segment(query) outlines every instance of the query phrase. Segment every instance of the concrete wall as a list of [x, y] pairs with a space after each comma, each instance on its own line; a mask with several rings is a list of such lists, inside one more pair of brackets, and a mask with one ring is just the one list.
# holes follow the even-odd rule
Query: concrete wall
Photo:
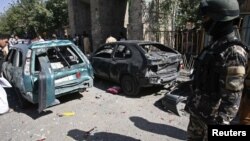
[[[99, 45], [105, 43], [106, 38], [110, 35], [114, 36], [115, 38], [119, 38], [120, 32], [126, 32], [124, 25], [125, 14], [126, 12], [127, 0], [68, 0], [69, 18], [70, 27], [72, 36], [75, 34], [81, 34], [84, 30], [89, 32], [87, 33], [91, 33], [93, 49], [95, 50]], [[142, 13], [142, 8], [141, 4], [142, 0], [130, 0], [129, 14], [128, 35], [128, 39], [142, 39], [143, 35]]]
[[126, 9], [126, 0], [118, 0], [120, 1], [114, 0], [91, 0], [91, 7], [92, 27], [93, 47], [95, 48], [99, 46], [101, 44], [105, 43], [106, 38], [110, 35], [111, 35], [116, 38], [120, 37], [119, 36], [119, 32], [124, 30], [124, 20]]
[[70, 29], [72, 36], [74, 36], [76, 34], [82, 34], [84, 30], [85, 31], [88, 33], [92, 32], [91, 31], [91, 17], [90, 4], [89, 0], [68, 0], [68, 4]]
[[143, 39], [143, 32], [142, 15], [142, 0], [131, 0], [130, 3], [131, 1], [129, 9], [129, 16], [128, 33], [128, 39], [134, 39], [138, 40]]
[[101, 45], [102, 39], [101, 27], [100, 18], [100, 11], [101, 13], [100, 9], [99, 0], [91, 0], [91, 21], [92, 29], [91, 27], [92, 32], [91, 30], [92, 40], [92, 47], [94, 51], [99, 45], [100, 43]]
[[100, 7], [100, 11], [102, 11], [100, 14], [100, 18], [102, 29], [103, 36], [106, 37], [109, 35], [111, 35], [115, 37], [116, 38], [118, 38], [119, 34], [119, 32], [123, 30], [125, 13], [126, 11], [126, 0], [107, 0], [103, 1], [104, 0], [100, 1], [100, 5], [103, 5]]

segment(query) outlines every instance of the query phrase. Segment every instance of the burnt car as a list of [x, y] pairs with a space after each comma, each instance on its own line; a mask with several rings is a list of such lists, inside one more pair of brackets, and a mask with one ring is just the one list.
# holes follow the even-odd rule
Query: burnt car
[[90, 63], [86, 57], [79, 49], [79, 48], [70, 41], [66, 40], [52, 40], [50, 41], [35, 42], [30, 44], [18, 44], [11, 47], [5, 61], [2, 66], [3, 75], [12, 85], [16, 91], [24, 99], [32, 103], [38, 103], [40, 112], [47, 107], [60, 103], [60, 101], [56, 98], [61, 96], [67, 94], [84, 91], [85, 89], [93, 86], [93, 71], [92, 67]]
[[91, 64], [92, 64], [95, 76], [98, 77], [120, 83], [124, 94], [130, 96], [134, 96], [138, 94], [141, 87], [147, 87], [157, 85], [165, 85], [174, 81], [178, 77], [180, 68], [182, 61], [182, 55], [177, 51], [171, 48], [157, 42], [142, 41], [130, 40], [120, 41], [101, 45], [91, 56], [90, 59]]

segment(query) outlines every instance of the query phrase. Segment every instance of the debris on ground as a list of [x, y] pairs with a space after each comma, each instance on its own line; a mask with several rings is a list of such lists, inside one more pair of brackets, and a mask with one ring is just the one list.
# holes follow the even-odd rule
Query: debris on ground
[[96, 99], [100, 99], [101, 97], [101, 95], [97, 96], [95, 96]]
[[91, 134], [91, 132], [97, 127], [93, 127], [93, 128], [85, 132], [84, 139], [87, 139]]
[[67, 116], [74, 116], [75, 114], [75, 112], [66, 112], [62, 113], [61, 114], [59, 113], [56, 114], [60, 117]]
[[45, 138], [41, 138], [43, 139], [39, 139], [36, 141], [45, 141], [47, 139]]
[[159, 100], [155, 103], [155, 107], [156, 106], [163, 110], [174, 114], [180, 116], [186, 115], [186, 113], [184, 109], [186, 100], [188, 96], [191, 92], [191, 87], [190, 89], [191, 83], [191, 81], [185, 81], [187, 82], [183, 82], [179, 83], [168, 92], [164, 95], [164, 97]]
[[121, 89], [119, 86], [113, 86], [109, 88], [105, 91], [112, 94], [117, 94], [121, 93], [122, 90]]

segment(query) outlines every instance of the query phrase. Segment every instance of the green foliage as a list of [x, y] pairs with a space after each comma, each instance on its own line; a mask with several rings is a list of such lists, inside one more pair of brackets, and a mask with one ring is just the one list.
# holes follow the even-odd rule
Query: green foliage
[[1, 14], [0, 17], [0, 32], [6, 34], [10, 33], [8, 31], [10, 30], [7, 30], [8, 26], [7, 25], [7, 21], [6, 23], [7, 19], [5, 14]]
[[46, 5], [46, 9], [50, 11], [52, 14], [52, 16], [48, 18], [49, 23], [48, 25], [48, 29], [51, 30], [61, 28], [64, 26], [66, 26], [68, 23], [68, 16], [67, 1], [65, 0], [50, 0], [48, 1], [47, 1]]
[[180, 28], [180, 25], [185, 25], [185, 23], [190, 22], [197, 24], [198, 24], [198, 12], [199, 4], [200, 0], [180, 0], [180, 4], [179, 6], [180, 8], [178, 13], [177, 18], [179, 25]]
[[[184, 29], [187, 22], [191, 22], [195, 24], [199, 22], [198, 21], [197, 17], [199, 4], [200, 0], [152, 0], [148, 7], [150, 9], [148, 10], [149, 16], [147, 17], [147, 21], [151, 24], [151, 28], [160, 29], [160, 27], [165, 26], [172, 26], [172, 30], [177, 29]], [[152, 23], [152, 20], [154, 20], [154, 23]]]
[[0, 17], [0, 32], [8, 33], [10, 34], [14, 33], [19, 35], [23, 35], [25, 33], [30, 34], [31, 38], [33, 38], [37, 34], [50, 31], [51, 30], [57, 29], [61, 28], [67, 24], [68, 17], [67, 12], [67, 7], [66, 0], [19, 0], [15, 3], [12, 3], [10, 8], [3, 14]]

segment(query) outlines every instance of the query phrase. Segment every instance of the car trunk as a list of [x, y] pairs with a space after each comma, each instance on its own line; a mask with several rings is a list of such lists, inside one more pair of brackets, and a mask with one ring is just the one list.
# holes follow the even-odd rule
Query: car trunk
[[89, 71], [86, 66], [88, 64], [81, 58], [80, 58], [73, 48], [69, 47], [61, 47], [59, 48], [53, 48], [47, 51], [49, 53], [48, 57], [50, 64], [51, 67], [54, 73], [55, 85], [55, 93], [56, 95], [60, 94], [64, 94], [72, 89], [79, 89], [84, 88], [78, 85], [84, 82], [82, 81], [90, 79], [83, 76], [88, 76]]
[[162, 78], [159, 80], [162, 82], [166, 82], [175, 79], [178, 75], [181, 59], [181, 54], [176, 53], [172, 52], [156, 51], [152, 52], [151, 52], [146, 55], [148, 58], [149, 63], [148, 64], [148, 70], [146, 74], [149, 77], [158, 77]]
[[84, 84], [89, 81], [90, 77], [87, 77], [89, 72], [88, 67], [86, 67], [87, 63], [81, 58], [71, 46], [49, 48], [45, 51], [38, 50], [36, 53], [35, 71], [39, 71], [39, 93], [38, 97], [39, 105], [39, 111], [41, 111], [45, 108], [52, 105], [57, 104], [55, 97], [71, 92], [74, 92], [85, 89], [89, 83]]

